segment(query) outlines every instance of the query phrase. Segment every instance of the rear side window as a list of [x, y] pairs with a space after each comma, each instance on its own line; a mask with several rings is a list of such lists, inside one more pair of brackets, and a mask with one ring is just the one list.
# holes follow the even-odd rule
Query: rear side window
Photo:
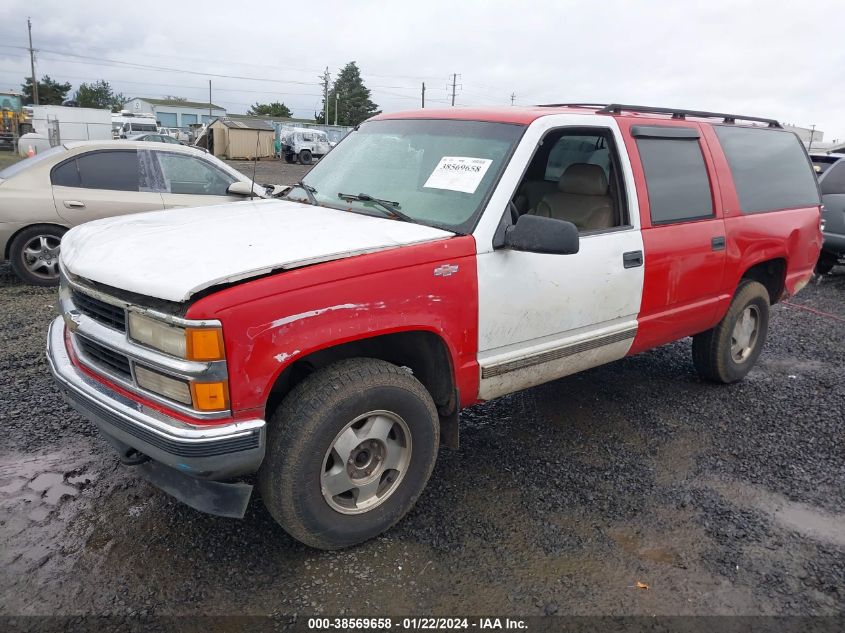
[[792, 132], [716, 125], [715, 130], [728, 161], [739, 199], [741, 212], [752, 213], [783, 209], [815, 206], [821, 203], [814, 173], [799, 139]]
[[133, 151], [100, 151], [80, 156], [76, 160], [80, 181], [80, 186], [84, 188], [127, 191], [139, 191], [139, 168], [137, 152]]
[[51, 182], [54, 186], [77, 187], [81, 186], [75, 158], [53, 168], [51, 175]]
[[710, 183], [698, 138], [637, 138], [637, 145], [645, 174], [652, 224], [658, 224], [687, 221], [713, 217], [713, 208]]
[[821, 192], [823, 195], [838, 194], [845, 194], [845, 159], [842, 159], [829, 168], [820, 182]]

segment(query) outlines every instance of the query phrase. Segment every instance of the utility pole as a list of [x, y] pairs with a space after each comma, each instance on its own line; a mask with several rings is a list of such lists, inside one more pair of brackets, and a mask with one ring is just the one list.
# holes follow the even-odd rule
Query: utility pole
[[335, 101], [335, 110], [334, 125], [337, 126], [338, 124], [338, 110], [339, 98], [339, 94], [336, 90]]
[[811, 150], [813, 141], [814, 139], [814, 135], [816, 124], [812, 124], [811, 127], [811, 133], [808, 148], [808, 152]]
[[212, 92], [211, 81], [209, 78], [209, 118], [208, 125], [212, 124], [211, 123], [212, 117]]
[[422, 82], [421, 95], [421, 106], [424, 110], [425, 106], [425, 90], [426, 90], [425, 86], [425, 82]]
[[456, 80], [457, 74], [453, 73], [452, 89], [451, 102], [451, 106], [454, 107], [455, 103]]
[[511, 102], [511, 106], [514, 106], [515, 97], [516, 97], [515, 93], [513, 91], [510, 97]]
[[33, 105], [39, 105], [38, 85], [36, 78], [34, 62], [34, 51], [32, 46], [31, 25], [31, 21], [28, 16], [27, 20], [29, 39], [29, 49], [31, 64], [31, 73], [32, 89]]
[[329, 110], [328, 93], [329, 89], [330, 75], [328, 66], [327, 66], [324, 73], [320, 78], [322, 79], [324, 87], [324, 125], [329, 125]]

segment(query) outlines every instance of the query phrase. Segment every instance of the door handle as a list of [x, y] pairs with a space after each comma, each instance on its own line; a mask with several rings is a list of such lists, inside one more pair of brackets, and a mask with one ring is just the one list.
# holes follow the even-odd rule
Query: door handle
[[625, 269], [629, 268], [638, 267], [643, 265], [643, 255], [642, 251], [632, 251], [623, 253], [623, 265]]
[[711, 247], [713, 251], [724, 250], [726, 245], [726, 241], [724, 236], [718, 236], [711, 239]]
[[85, 208], [85, 204], [83, 202], [76, 200], [65, 200], [63, 203], [66, 208]]

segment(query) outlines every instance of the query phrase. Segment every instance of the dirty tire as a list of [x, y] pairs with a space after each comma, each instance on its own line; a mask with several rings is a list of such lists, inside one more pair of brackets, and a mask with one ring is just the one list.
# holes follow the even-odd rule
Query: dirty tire
[[295, 163], [296, 161], [295, 157], [291, 154], [285, 154], [284, 157], [286, 163], [291, 164]]
[[19, 232], [12, 241], [9, 247], [9, 257], [12, 270], [24, 282], [31, 285], [46, 287], [59, 285], [58, 262], [58, 252], [53, 267], [55, 275], [49, 275], [47, 268], [39, 269], [40, 274], [31, 271], [27, 265], [27, 257], [23, 250], [28, 246], [41, 238], [49, 241], [51, 245], [57, 243], [66, 231], [63, 227], [52, 225], [33, 225]]
[[308, 150], [302, 150], [299, 154], [299, 162], [304, 165], [308, 165], [312, 164], [312, 153]]
[[[717, 326], [712, 329], [694, 336], [692, 349], [694, 366], [701, 377], [711, 381], [728, 384], [738, 381], [745, 377], [755, 364], [765, 343], [768, 327], [770, 302], [768, 292], [764, 286], [757, 281], [745, 280], [738, 287], [727, 313]], [[757, 315], [757, 334], [747, 356], [740, 361], [736, 360], [732, 352], [733, 338], [737, 323], [747, 311]]]
[[818, 260], [814, 270], [815, 274], [820, 275], [825, 275], [831, 272], [838, 261], [838, 257], [829, 253], [822, 252]]
[[[290, 535], [309, 546], [321, 549], [335, 549], [357, 544], [372, 538], [390, 528], [410, 510], [426, 485], [435, 463], [439, 440], [438, 416], [432, 398], [423, 385], [406, 370], [381, 360], [357, 358], [337, 362], [313, 373], [294, 388], [272, 415], [268, 425], [267, 453], [259, 473], [259, 490], [269, 512]], [[384, 500], [371, 509], [354, 514], [343, 513], [330, 506], [321, 486], [328, 451], [346, 425], [363, 414], [375, 411], [385, 411], [400, 416], [410, 432], [412, 449], [402, 477]]]

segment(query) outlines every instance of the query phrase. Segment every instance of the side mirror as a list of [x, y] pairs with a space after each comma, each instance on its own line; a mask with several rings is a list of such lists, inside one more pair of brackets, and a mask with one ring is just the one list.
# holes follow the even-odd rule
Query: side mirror
[[531, 215], [521, 215], [515, 225], [510, 226], [505, 230], [504, 239], [504, 246], [513, 250], [551, 254], [574, 254], [579, 252], [579, 236], [577, 227], [571, 222], [557, 219]]
[[227, 193], [232, 195], [251, 196], [257, 196], [258, 194], [253, 191], [252, 184], [249, 182], [237, 181], [228, 186]]

